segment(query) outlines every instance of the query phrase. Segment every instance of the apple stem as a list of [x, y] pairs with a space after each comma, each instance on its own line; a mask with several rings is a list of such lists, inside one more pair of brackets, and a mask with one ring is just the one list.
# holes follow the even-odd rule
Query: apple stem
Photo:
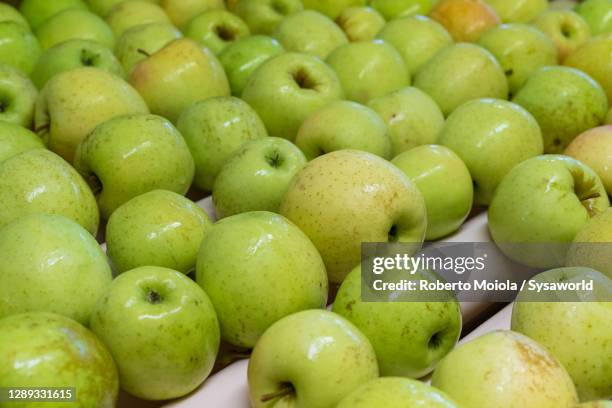
[[146, 50], [139, 48], [138, 47], [137, 52], [147, 57], [150, 57], [150, 52], [149, 54]]
[[583, 197], [581, 201], [584, 201], [592, 199], [598, 198], [602, 195], [598, 192], [595, 192], [590, 194], [585, 197]]
[[37, 127], [34, 129], [35, 133], [39, 134], [39, 133], [44, 131], [48, 131], [50, 127], [50, 124], [48, 123], [41, 125]]
[[288, 385], [275, 392], [267, 394], [261, 396], [260, 401], [263, 402], [267, 402], [275, 399], [284, 397], [293, 394], [294, 390], [292, 386]]

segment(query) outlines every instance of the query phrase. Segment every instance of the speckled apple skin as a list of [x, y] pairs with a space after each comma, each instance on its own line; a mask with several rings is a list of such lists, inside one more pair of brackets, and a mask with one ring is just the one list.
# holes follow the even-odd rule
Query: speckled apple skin
[[22, 152], [33, 149], [40, 148], [45, 148], [43, 142], [31, 131], [21, 126], [0, 120], [0, 162], [10, 158]]
[[580, 230], [575, 237], [573, 243], [568, 252], [566, 263], [567, 266], [583, 266], [590, 267], [608, 276], [612, 280], [612, 208], [609, 208], [589, 220]]
[[37, 213], [60, 214], [79, 223], [92, 234], [96, 234], [99, 222], [99, 211], [93, 195], [89, 187], [77, 172], [59, 156], [45, 149], [34, 149], [19, 154], [0, 163], [0, 227], [17, 218], [26, 214]]
[[152, 265], [165, 267], [186, 273], [194, 269], [197, 255], [202, 239], [212, 224], [207, 214], [195, 203], [176, 193], [165, 190], [155, 190], [136, 197], [119, 207], [110, 217], [106, 229], [106, 241], [108, 253], [116, 269], [121, 272], [141, 266]]
[[0, 387], [74, 387], [76, 391], [76, 401], [71, 403], [32, 403], [9, 405], [31, 407], [38, 406], [88, 408], [115, 408], [119, 387], [116, 367], [110, 354], [101, 342], [87, 329], [71, 319], [51, 313], [25, 313], [8, 317], [0, 320], [0, 353], [2, 360], [0, 367]]
[[19, 218], [0, 230], [0, 317], [28, 311], [46, 311], [65, 315], [86, 325], [96, 302], [105, 292], [112, 279], [111, 270], [105, 255], [94, 238], [79, 225], [68, 219], [58, 215], [34, 214]]

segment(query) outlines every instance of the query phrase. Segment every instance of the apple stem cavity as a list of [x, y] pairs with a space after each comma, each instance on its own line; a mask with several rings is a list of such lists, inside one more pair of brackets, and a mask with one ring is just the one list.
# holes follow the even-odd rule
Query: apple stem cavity
[[302, 89], [307, 90], [315, 90], [316, 84], [309, 75], [307, 71], [302, 68], [298, 68], [298, 70], [293, 73], [293, 78], [298, 86]]
[[226, 26], [221, 25], [216, 27], [215, 26], [215, 31], [219, 38], [224, 41], [230, 42], [235, 40], [236, 38], [235, 33], [231, 28]]
[[272, 393], [262, 395], [260, 399], [261, 402], [267, 402], [280, 398], [294, 394], [295, 391], [293, 386], [289, 383], [285, 383], [281, 389]]
[[388, 241], [391, 242], [396, 242], [398, 241], [398, 237], [397, 234], [398, 234], [396, 225], [392, 225], [388, 233]]
[[435, 332], [430, 338], [428, 342], [429, 349], [430, 348], [434, 348], [432, 349], [438, 348], [441, 344], [442, 343], [441, 332]]
[[103, 186], [101, 181], [97, 176], [96, 174], [92, 173], [91, 173], [87, 175], [86, 180], [91, 190], [94, 195], [97, 195], [101, 193], [103, 189]]

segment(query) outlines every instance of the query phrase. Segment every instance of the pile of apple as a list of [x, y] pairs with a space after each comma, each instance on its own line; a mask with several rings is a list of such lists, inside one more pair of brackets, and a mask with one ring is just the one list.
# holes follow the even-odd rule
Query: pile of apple
[[[23, 0], [16, 7], [0, 2], [0, 387], [75, 387], [74, 403], [46, 402], [43, 406], [114, 407], [120, 389], [145, 400], [165, 400], [185, 396], [199, 387], [214, 369], [238, 355], [250, 355], [248, 382], [253, 407], [352, 408], [404, 407], [533, 408], [611, 407], [612, 392], [612, 220], [612, 125], [612, 112], [612, 0], [560, 1], [520, 0]], [[511, 330], [492, 332], [456, 348], [463, 324], [459, 302], [364, 302], [361, 298], [361, 242], [401, 242], [417, 244], [442, 239], [458, 230], [475, 207], [488, 210], [489, 231], [502, 252], [519, 263], [548, 270], [534, 278], [543, 281], [595, 280], [597, 289], [581, 296], [589, 302], [520, 302], [515, 302]], [[184, 195], [197, 199], [212, 193], [215, 211], [210, 215]], [[39, 407], [34, 402], [0, 401], [1, 407]], [[528, 244], [555, 244], [555, 250], [524, 250]], [[433, 371], [431, 385], [421, 380]]]

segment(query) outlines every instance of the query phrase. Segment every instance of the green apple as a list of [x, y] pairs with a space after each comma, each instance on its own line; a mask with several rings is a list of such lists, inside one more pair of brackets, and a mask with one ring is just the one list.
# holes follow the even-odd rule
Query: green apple
[[99, 124], [113, 117], [125, 114], [140, 113], [147, 113], [148, 109], [146, 104], [137, 92], [121, 78], [101, 69], [90, 67], [83, 67], [62, 72], [50, 79], [42, 91], [37, 101], [35, 115], [35, 128], [38, 134], [45, 142], [49, 148], [63, 157], [68, 161], [72, 162], [76, 148], [81, 141]]
[[155, 115], [141, 114], [120, 116], [109, 120], [96, 127], [79, 146], [75, 155], [75, 167], [91, 185], [93, 191], [96, 195], [102, 216], [107, 219], [117, 208], [131, 199], [152, 190], [163, 189], [185, 195], [194, 177], [194, 162], [183, 138], [177, 129], [166, 119]]
[[[612, 337], [612, 328], [609, 324], [609, 318], [612, 313], [612, 280], [594, 270], [587, 268], [558, 268], [538, 274], [531, 280], [539, 283], [582, 282], [593, 282], [594, 288], [587, 301], [580, 301], [581, 292], [558, 291], [558, 301], [550, 301], [553, 293], [549, 292], [539, 295], [525, 288], [518, 296], [512, 310], [512, 330], [519, 332], [538, 342], [554, 355], [567, 370], [575, 385], [581, 402], [612, 396], [612, 367], [609, 363], [609, 342]], [[561, 301], [573, 297], [577, 301]]]
[[580, 135], [572, 141], [563, 154], [571, 156], [581, 161], [595, 171], [601, 179], [608, 194], [612, 197], [612, 126], [608, 125], [589, 130]]
[[473, 42], [477, 40], [485, 33], [491, 29], [502, 23], [495, 10], [486, 3], [480, 0], [439, 0], [436, 5], [429, 14], [431, 18], [437, 21], [446, 28], [456, 42]]
[[44, 145], [40, 139], [31, 131], [21, 126], [2, 120], [0, 122], [0, 163], [22, 152], [33, 149], [44, 148]]
[[[326, 61], [336, 73], [345, 92], [347, 99], [365, 104], [372, 99], [389, 93], [410, 85], [411, 78], [400, 54], [393, 47], [382, 40], [375, 40], [363, 42], [349, 43], [338, 47], [330, 54]], [[379, 75], [382, 71], [385, 75]]]
[[249, 36], [250, 32], [247, 24], [237, 16], [225, 10], [212, 10], [203, 13], [192, 19], [187, 25], [185, 29], [185, 35], [190, 38], [197, 41], [210, 49], [213, 53], [218, 54], [224, 50], [229, 45], [238, 40]]
[[124, 71], [129, 74], [134, 66], [139, 62], [158, 51], [171, 41], [182, 38], [182, 34], [177, 28], [170, 24], [160, 23], [153, 23], [134, 27], [126, 31], [118, 40], [115, 50], [115, 54], [123, 67]]
[[612, 1], [608, 0], [585, 0], [578, 5], [575, 10], [587, 23], [590, 29], [592, 35], [598, 35], [604, 33], [608, 33], [612, 32]]
[[379, 11], [386, 20], [390, 21], [397, 17], [415, 15], [417, 14], [424, 15], [428, 14], [436, 3], [438, 0], [369, 0], [370, 6]]
[[33, 82], [39, 89], [43, 89], [44, 85], [54, 76], [62, 72], [76, 68], [83, 67], [95, 67], [106, 71], [117, 76], [124, 77], [125, 75], [122, 66], [112, 52], [106, 47], [92, 40], [71, 39], [61, 43], [50, 48], [43, 53], [39, 59], [31, 75]]
[[324, 59], [334, 50], [338, 47], [348, 42], [348, 38], [341, 28], [337, 25], [328, 17], [318, 12], [310, 10], [305, 10], [290, 15], [284, 18], [278, 25], [273, 34], [287, 51], [309, 54]]
[[567, 57], [564, 62], [564, 65], [576, 68], [586, 73], [599, 83], [603, 88], [607, 95], [609, 103], [612, 102], [612, 33], [600, 35], [587, 41]]
[[468, 102], [457, 108], [448, 118], [438, 138], [439, 143], [453, 150], [466, 164], [474, 181], [475, 203], [488, 206], [497, 187], [509, 171], [517, 164], [527, 159], [543, 153], [542, 133], [534, 117], [522, 107], [511, 102], [493, 99], [480, 99]]
[[283, 53], [284, 49], [276, 39], [263, 35], [254, 35], [238, 39], [231, 43], [220, 53], [218, 57], [225, 71], [229, 81], [232, 93], [235, 97], [241, 95], [251, 74], [262, 64], [270, 58]]
[[160, 266], [187, 273], [195, 269], [196, 258], [202, 239], [212, 224], [206, 213], [192, 201], [176, 193], [165, 190], [154, 190], [135, 197], [122, 205], [110, 216], [106, 228], [106, 241], [108, 254], [119, 273], [142, 266]]
[[372, 380], [362, 385], [340, 401], [336, 408], [385, 408], [389, 407], [402, 408], [414, 407], [433, 408], [458, 408], [459, 406], [445, 393], [420, 381], [401, 377], [385, 377]]
[[73, 168], [58, 156], [45, 149], [33, 149], [21, 153], [0, 163], [0, 228], [13, 220], [28, 214], [38, 213], [57, 214], [62, 215], [77, 222], [93, 235], [98, 231], [99, 213], [93, 194], [85, 182]]
[[608, 113], [606, 117], [605, 124], [612, 124], [612, 106]]
[[408, 87], [373, 99], [367, 105], [377, 112], [388, 125], [392, 144], [392, 158], [416, 146], [435, 143], [444, 124], [444, 116], [435, 101], [428, 95], [419, 89], [412, 87]]
[[265, 332], [253, 351], [248, 368], [249, 393], [252, 407], [261, 408], [273, 405], [295, 408], [299, 407], [322, 408], [335, 407], [342, 399], [356, 388], [378, 377], [378, 368], [374, 351], [369, 341], [354, 325], [337, 314], [328, 311], [310, 310], [288, 316], [278, 321]]
[[5, 21], [0, 23], [0, 37], [2, 40], [0, 43], [0, 63], [13, 66], [28, 75], [31, 73], [41, 53], [41, 49], [38, 41], [35, 36], [31, 33], [29, 28], [18, 22]]
[[445, 28], [437, 22], [425, 16], [417, 15], [417, 16], [398, 18], [387, 23], [382, 30], [378, 33], [377, 37], [385, 41], [397, 49], [403, 59], [408, 70], [411, 75], [416, 75], [420, 68], [440, 50], [452, 44], [453, 42], [452, 38]]
[[319, 157], [310, 162], [292, 181], [281, 203], [280, 213], [300, 227], [313, 242], [323, 257], [331, 283], [339, 283], [359, 263], [362, 242], [403, 242], [420, 244], [424, 238], [427, 224], [425, 202], [417, 187], [396, 167], [384, 159], [369, 153], [352, 150], [339, 150]]
[[608, 278], [612, 279], [612, 258], [610, 254], [610, 246], [612, 242], [612, 208], [609, 208], [588, 220], [576, 235], [572, 244], [569, 249], [566, 261], [566, 266], [582, 266], [595, 269], [605, 274]]
[[365, 6], [367, 0], [302, 0], [305, 8], [315, 10], [323, 14], [332, 19], [335, 19], [346, 9], [353, 6]]
[[548, 0], [516, 0], [512, 1], [502, 0], [484, 0], [493, 7], [501, 19], [505, 23], [529, 23], [548, 8]]
[[32, 29], [37, 29], [40, 25], [51, 17], [67, 9], [74, 9], [87, 10], [87, 5], [81, 0], [24, 0], [20, 2], [19, 9], [21, 13], [29, 23]]
[[464, 43], [460, 43], [441, 50], [420, 69], [415, 79], [415, 86], [430, 95], [437, 103], [446, 117], [459, 106], [465, 102], [480, 98], [491, 98], [506, 99], [508, 95], [508, 83], [503, 70], [499, 63], [491, 53], [480, 46]]
[[243, 100], [253, 107], [263, 121], [270, 135], [294, 140], [300, 126], [307, 116], [331, 102], [342, 99], [344, 95], [338, 78], [333, 70], [318, 58], [309, 55], [294, 53], [285, 53], [269, 59], [253, 72], [249, 78], [242, 94]]
[[456, 348], [443, 359], [434, 372], [431, 384], [447, 393], [463, 408], [497, 407], [548, 408], [572, 407], [579, 402], [575, 388], [570, 377], [565, 369], [554, 356], [536, 342], [521, 334], [511, 331], [498, 330], [481, 336]]
[[247, 142], [224, 164], [217, 176], [212, 190], [216, 214], [220, 218], [249, 211], [265, 211], [278, 212], [281, 200], [286, 191], [291, 180], [306, 164], [306, 159], [300, 149], [285, 139], [273, 137], [264, 137]]
[[590, 38], [590, 30], [586, 22], [577, 14], [573, 11], [569, 10], [550, 10], [541, 14], [532, 24], [539, 29], [550, 38], [557, 48], [560, 62], [562, 62], [566, 57]]
[[471, 211], [473, 199], [473, 189], [472, 178], [466, 165], [457, 154], [444, 146], [436, 145], [423, 145], [411, 149], [402, 153], [393, 159], [392, 163], [405, 173], [416, 185], [424, 196], [427, 212], [427, 225], [426, 240], [432, 240], [439, 239], [459, 229]]
[[32, 126], [34, 113], [34, 109], [38, 93], [36, 88], [29, 78], [25, 74], [9, 65], [0, 64], [0, 121], [9, 123], [29, 128]]
[[365, 151], [390, 160], [391, 152], [391, 140], [389, 136], [389, 128], [382, 118], [372, 109], [358, 103], [347, 101], [333, 102], [308, 116], [304, 121], [297, 134], [295, 144], [301, 149], [308, 160], [336, 150], [351, 149]]
[[14, 314], [33, 311], [53, 312], [69, 317], [87, 326], [97, 300], [105, 293], [112, 279], [111, 270], [104, 253], [94, 238], [82, 226], [71, 220], [60, 215], [38, 214], [31, 214], [19, 218], [5, 225], [0, 231], [0, 318]]
[[162, 8], [158, 5], [145, 0], [139, 1], [125, 1], [115, 5], [105, 17], [107, 23], [112, 30], [116, 38], [120, 38], [123, 33], [129, 29], [141, 25], [155, 23], [163, 23], [170, 24], [170, 20]]
[[152, 3], [159, 4], [159, 0], [86, 0], [88, 5], [91, 10], [100, 16], [104, 18], [113, 7], [118, 4], [122, 2], [131, 1], [146, 1]]
[[184, 111], [178, 121], [178, 128], [183, 136], [195, 161], [195, 175], [194, 184], [199, 188], [210, 191], [219, 172], [227, 160], [247, 141], [268, 136], [265, 127], [258, 115], [247, 103], [235, 97], [218, 97], [196, 102]]
[[531, 26], [523, 24], [504, 24], [487, 32], [478, 40], [478, 44], [489, 50], [501, 64], [508, 80], [510, 93], [515, 94], [524, 84], [530, 75], [541, 67], [557, 65], [558, 56], [557, 49], [550, 39], [539, 30]]
[[265, 330], [280, 319], [302, 310], [322, 308], [326, 306], [328, 291], [327, 275], [321, 257], [312, 243], [302, 231], [282, 216], [266, 211], [253, 211], [227, 217], [216, 223], [204, 237], [197, 259], [196, 270], [196, 281], [210, 297], [218, 315], [223, 340], [235, 346], [253, 348]]
[[5, 22], [10, 21], [15, 22], [20, 24], [26, 28], [30, 27], [28, 22], [22, 14], [15, 8], [9, 4], [4, 3], [0, 3], [0, 22]]
[[[50, 313], [26, 313], [8, 317], [0, 320], [0, 353], [3, 357], [3, 363], [0, 367], [0, 388], [51, 387], [73, 388], [76, 393], [74, 403], [37, 403], [50, 406], [61, 404], [88, 407], [110, 407], [115, 406], [119, 389], [119, 384], [116, 366], [110, 354], [101, 342], [88, 330], [76, 322], [63, 316]], [[36, 403], [23, 403], [31, 406]]]
[[163, 116], [173, 122], [177, 121], [180, 114], [194, 102], [217, 96], [225, 96], [230, 94], [229, 83], [220, 63], [211, 51], [192, 40], [184, 38], [172, 41], [158, 51], [134, 66], [129, 76], [129, 81], [141, 94], [153, 113]]
[[271, 35], [282, 20], [288, 16], [303, 10], [303, 5], [301, 0], [237, 0], [235, 7], [232, 11], [244, 20], [249, 27], [252, 33], [259, 34], [266, 34]]
[[390, 297], [373, 302], [362, 301], [361, 290], [362, 286], [361, 266], [357, 266], [344, 280], [338, 291], [332, 310], [350, 321], [365, 334], [370, 341], [376, 353], [381, 375], [420, 378], [431, 372], [436, 364], [455, 346], [461, 331], [461, 311], [458, 303], [455, 299], [444, 302], [393, 301]]
[[79, 9], [67, 9], [53, 16], [41, 24], [36, 30], [36, 35], [43, 50], [50, 48], [55, 45], [70, 39], [86, 39], [96, 41], [112, 50], [115, 44], [115, 40], [113, 32], [106, 22], [98, 16], [90, 11]]
[[383, 17], [374, 9], [370, 7], [359, 7], [355, 6], [344, 9], [335, 20], [338, 25], [345, 33], [349, 41], [353, 42], [373, 40], [378, 32], [384, 27], [386, 23]]
[[568, 156], [554, 155], [543, 155], [526, 160], [512, 168], [499, 185], [494, 195], [488, 212], [489, 230], [493, 239], [505, 254], [516, 261], [529, 266], [547, 268], [556, 267], [564, 264], [567, 251], [565, 244], [570, 243], [589, 219], [608, 208], [609, 201], [601, 180], [592, 170], [579, 161]]
[[544, 140], [544, 152], [549, 153], [561, 153], [574, 138], [583, 132], [604, 122], [608, 109], [608, 102], [605, 93], [600, 85], [588, 75], [574, 68], [554, 66], [541, 68], [531, 75], [525, 84], [514, 97], [513, 101], [531, 113], [539, 123]]
[[223, 0], [160, 0], [160, 4], [172, 21], [178, 28], [183, 29], [189, 21], [198, 15], [206, 11], [218, 9], [224, 9], [225, 5]]
[[179, 397], [187, 394], [201, 384], [211, 371], [219, 348], [220, 341], [218, 320], [208, 296], [190, 279], [181, 273], [167, 268], [151, 266], [144, 266], [124, 273], [115, 279], [107, 292], [97, 305], [91, 320], [92, 331], [104, 342], [117, 363], [122, 388], [131, 394], [149, 400], [159, 400]]

